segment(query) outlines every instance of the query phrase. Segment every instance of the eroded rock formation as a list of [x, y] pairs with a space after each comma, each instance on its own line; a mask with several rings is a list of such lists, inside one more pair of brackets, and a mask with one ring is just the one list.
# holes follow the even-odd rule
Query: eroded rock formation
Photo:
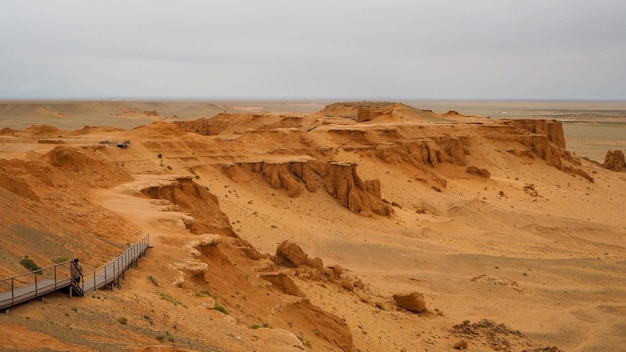
[[374, 214], [384, 216], [393, 215], [393, 209], [381, 200], [381, 187], [379, 179], [362, 181], [356, 171], [357, 165], [352, 163], [331, 162], [327, 163], [313, 162], [253, 162], [249, 163], [223, 164], [221, 169], [232, 179], [239, 179], [242, 172], [260, 174], [271, 187], [277, 189], [285, 189], [291, 198], [300, 195], [303, 185], [309, 192], [314, 192], [318, 189], [317, 182], [323, 182], [324, 187], [329, 194], [338, 200], [341, 205], [360, 215], [370, 216]]
[[401, 292], [393, 295], [394, 301], [401, 307], [407, 310], [418, 313], [422, 313], [427, 311], [425, 300], [422, 294], [418, 292]]
[[[226, 215], [221, 211], [217, 197], [193, 181], [191, 177], [180, 177], [171, 181], [172, 182], [148, 187], [141, 192], [152, 199], [161, 199], [166, 200], [176, 205], [181, 211], [190, 215], [194, 220], [192, 221], [188, 218], [182, 220], [188, 230], [194, 233], [214, 233], [233, 237], [237, 236], [231, 226]], [[210, 221], [196, 221], [197, 218], [204, 219], [210, 219]]]
[[610, 170], [618, 171], [622, 171], [625, 166], [625, 159], [624, 152], [620, 150], [616, 150], [612, 151], [608, 150], [604, 160], [603, 167]]

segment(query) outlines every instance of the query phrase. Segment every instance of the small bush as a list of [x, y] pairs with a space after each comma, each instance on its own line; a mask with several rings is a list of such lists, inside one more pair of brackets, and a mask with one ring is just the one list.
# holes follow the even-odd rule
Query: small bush
[[184, 308], [188, 308], [187, 307], [183, 302], [167, 293], [160, 293], [161, 298], [172, 303], [176, 306], [178, 305], [182, 305]]
[[58, 256], [54, 258], [53, 257], [53, 262], [57, 264], [63, 263], [69, 261], [70, 259], [66, 256]]
[[[20, 264], [31, 271], [37, 271], [41, 269], [41, 267], [36, 264], [32, 259], [28, 258], [28, 256], [24, 256], [26, 257], [20, 261]], [[38, 272], [38, 274], [40, 273], [42, 272]]]
[[214, 309], [219, 311], [223, 313], [228, 315], [229, 314], [225, 306], [222, 305], [216, 301], [214, 308]]
[[148, 275], [147, 277], [149, 280], [151, 282], [156, 286], [158, 287], [159, 285], [157, 279], [151, 275]]
[[128, 321], [127, 322], [127, 318], [123, 317], [119, 317], [116, 319], [118, 323], [123, 325], [127, 325]]
[[166, 331], [166, 332], [158, 334], [156, 337], [157, 340], [161, 342], [164, 340], [166, 340], [170, 342], [174, 342], [174, 340], [173, 336], [171, 336], [169, 332]]

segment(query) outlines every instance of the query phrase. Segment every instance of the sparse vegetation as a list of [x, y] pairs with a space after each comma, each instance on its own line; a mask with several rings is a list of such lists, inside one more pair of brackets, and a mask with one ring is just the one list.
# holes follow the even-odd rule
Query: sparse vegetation
[[305, 347], [310, 349], [311, 347], [312, 349], [313, 344], [311, 340], [304, 338], [304, 336], [300, 335], [302, 336], [298, 336], [298, 337]]
[[166, 332], [161, 333], [156, 336], [156, 339], [161, 342], [162, 342], [165, 340], [169, 341], [170, 342], [174, 342], [174, 340], [173, 336], [171, 336], [169, 332], [165, 331]]
[[195, 175], [194, 179], [195, 178], [196, 179], [200, 179], [200, 176], [199, 175]]
[[225, 306], [221, 305], [220, 303], [216, 301], [214, 308], [214, 309], [219, 311], [227, 315], [229, 314]]
[[120, 324], [123, 325], [127, 325], [128, 321], [127, 318], [123, 317], [119, 317], [115, 320]]
[[151, 275], [148, 275], [147, 277], [149, 281], [153, 283], [154, 285], [158, 287], [159, 285], [157, 279]]
[[52, 259], [55, 264], [58, 264], [66, 262], [70, 260], [67, 256], [58, 256]]
[[175, 297], [171, 296], [170, 294], [164, 293], [160, 293], [161, 298], [172, 303], [176, 306], [180, 305], [184, 307], [185, 308], [187, 308], [187, 306], [181, 301]]
[[36, 274], [41, 274], [41, 271], [37, 271], [42, 269], [41, 268], [39, 265], [38, 265], [31, 259], [27, 256], [25, 256], [20, 262], [20, 264], [31, 271], [36, 272], [38, 273]]
[[152, 326], [154, 323], [153, 318], [148, 315], [144, 315], [143, 318], [147, 320]]

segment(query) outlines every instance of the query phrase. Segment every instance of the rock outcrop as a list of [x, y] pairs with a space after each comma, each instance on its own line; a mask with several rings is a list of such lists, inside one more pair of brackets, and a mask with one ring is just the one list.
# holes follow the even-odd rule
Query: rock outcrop
[[[233, 230], [227, 216], [221, 211], [217, 197], [193, 181], [191, 177], [180, 177], [173, 180], [169, 183], [150, 186], [140, 192], [153, 199], [161, 199], [166, 200], [177, 206], [181, 212], [189, 214], [183, 222], [188, 230], [193, 233], [212, 233], [234, 237], [238, 237]], [[205, 219], [209, 221], [196, 221], [199, 219]]]
[[284, 293], [295, 296], [302, 297], [306, 297], [306, 295], [295, 283], [286, 273], [272, 272], [268, 273], [263, 273], [259, 274], [260, 278], [269, 282], [272, 284], [271, 287], [275, 288]]
[[623, 151], [619, 150], [610, 151], [608, 150], [604, 160], [603, 167], [610, 170], [618, 171], [622, 171], [625, 166], [625, 157]]
[[418, 313], [422, 313], [427, 311], [425, 300], [422, 294], [418, 292], [405, 292], [399, 293], [393, 295], [394, 301], [401, 307], [407, 310]]
[[357, 164], [347, 163], [332, 162], [328, 164], [327, 173], [325, 178], [325, 187], [328, 193], [339, 200], [340, 204], [349, 209], [355, 213], [363, 215], [371, 215], [372, 213], [383, 216], [388, 216], [393, 214], [393, 209], [374, 194], [369, 192], [365, 182], [360, 179], [356, 172]]
[[356, 171], [357, 165], [352, 163], [331, 162], [327, 163], [308, 161], [291, 161], [289, 162], [258, 162], [227, 164], [222, 164], [222, 170], [232, 179], [241, 178], [241, 173], [250, 173], [260, 174], [267, 183], [274, 189], [285, 189], [290, 197], [296, 197], [301, 194], [303, 185], [310, 192], [315, 192], [318, 188], [317, 184], [318, 180], [323, 183], [327, 193], [337, 199], [342, 206], [357, 214], [368, 216], [374, 215], [389, 216], [393, 213], [393, 208], [381, 200], [381, 185], [378, 179], [362, 181]]
[[353, 339], [349, 327], [343, 319], [318, 307], [313, 305], [308, 299], [303, 299], [296, 302], [287, 303], [276, 309], [271, 322], [273, 326], [300, 332], [305, 339], [308, 336], [318, 336], [329, 343], [329, 347], [321, 346], [317, 346], [322, 350], [336, 350], [338, 347], [340, 351], [353, 351]]
[[528, 131], [534, 134], [546, 136], [549, 141], [561, 148], [565, 150], [566, 146], [562, 124], [560, 121], [552, 120], [528, 119], [514, 119], [512, 120], [507, 120], [505, 124], [517, 127]]
[[281, 266], [295, 268], [303, 265], [312, 266], [312, 262], [308, 255], [303, 251], [301, 247], [294, 243], [286, 240], [279, 244], [276, 251], [276, 255], [274, 261], [276, 265]]

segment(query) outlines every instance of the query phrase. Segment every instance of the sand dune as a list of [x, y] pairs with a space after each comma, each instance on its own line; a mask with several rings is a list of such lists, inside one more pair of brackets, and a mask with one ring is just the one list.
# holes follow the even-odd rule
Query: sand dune
[[[0, 347], [27, 351], [42, 346], [57, 350], [210, 351], [345, 351], [446, 351], [466, 345], [469, 351], [594, 351], [623, 350], [626, 345], [626, 261], [625, 172], [606, 169], [569, 151], [560, 121], [531, 119], [506, 120], [421, 110], [398, 103], [337, 103], [321, 107], [305, 104], [309, 112], [286, 112], [295, 105], [274, 103], [275, 112], [262, 105], [200, 104], [179, 112], [173, 102], [129, 107], [122, 102], [112, 111], [104, 103], [98, 111], [115, 123], [65, 129], [44, 122], [62, 117], [47, 112], [30, 121], [43, 122], [3, 129], [0, 135], [0, 277], [24, 272], [18, 261], [26, 255], [44, 267], [60, 256], [81, 257], [88, 268], [98, 267], [148, 232], [154, 246], [138, 268], [128, 272], [120, 290], [99, 291], [85, 298], [70, 298], [62, 293], [16, 307], [0, 317]], [[403, 291], [423, 294], [427, 311], [416, 313], [400, 307], [392, 296]], [[47, 110], [65, 114], [68, 121], [84, 106], [67, 103], [52, 108]], [[188, 117], [189, 111], [201, 111], [204, 116]], [[11, 108], [33, 112], [20, 105]]]

